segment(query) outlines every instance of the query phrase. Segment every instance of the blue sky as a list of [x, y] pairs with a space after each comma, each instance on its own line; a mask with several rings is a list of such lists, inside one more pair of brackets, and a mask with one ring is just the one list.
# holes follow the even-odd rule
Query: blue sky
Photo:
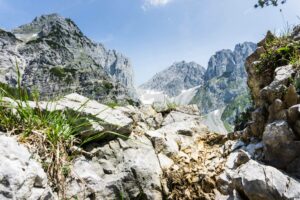
[[107, 48], [114, 48], [130, 58], [134, 68], [137, 85], [143, 83], [156, 73], [171, 65], [174, 61], [195, 61], [206, 67], [209, 58], [215, 51], [226, 48], [233, 49], [235, 44], [246, 41], [256, 42], [262, 38], [267, 30], [275, 31], [284, 30], [287, 22], [291, 25], [300, 23], [300, 0], [288, 0], [287, 4], [280, 7], [283, 11], [279, 13], [279, 8], [253, 9], [256, 0], [0, 0], [0, 28], [10, 29], [31, 21], [36, 16], [55, 12], [74, 20], [86, 35], [95, 41], [104, 43]]

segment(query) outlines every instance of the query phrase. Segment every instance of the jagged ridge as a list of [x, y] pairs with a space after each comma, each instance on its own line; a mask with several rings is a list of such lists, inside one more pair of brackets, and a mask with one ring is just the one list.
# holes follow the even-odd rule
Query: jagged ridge
[[105, 102], [112, 101], [126, 102], [127, 101], [136, 100], [135, 90], [133, 84], [133, 71], [130, 62], [127, 58], [113, 50], [106, 50], [102, 44], [93, 42], [83, 34], [74, 22], [70, 19], [62, 17], [56, 14], [43, 15], [34, 19], [31, 23], [23, 25], [15, 29], [11, 32], [2, 31], [0, 37], [0, 43], [2, 47], [0, 50], [0, 70], [1, 74], [0, 81], [8, 84], [12, 86], [16, 86], [17, 75], [16, 74], [16, 61], [21, 69], [22, 85], [29, 89], [29, 91], [38, 90], [41, 96], [45, 98], [53, 97], [73, 92], [77, 92], [94, 99]]

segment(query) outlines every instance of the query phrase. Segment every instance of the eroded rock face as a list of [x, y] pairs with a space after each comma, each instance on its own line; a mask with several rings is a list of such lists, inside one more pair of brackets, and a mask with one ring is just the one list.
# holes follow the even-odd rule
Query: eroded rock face
[[162, 172], [158, 158], [149, 139], [144, 136], [131, 136], [129, 140], [125, 141], [120, 139], [112, 141], [103, 146], [95, 145], [90, 151], [93, 155], [91, 160], [83, 157], [76, 159], [70, 177], [67, 192], [68, 190], [68, 197], [77, 196], [83, 199], [90, 197], [97, 199], [117, 199], [121, 197], [132, 199], [137, 198], [140, 196], [155, 200], [156, 199], [162, 199], [162, 191], [160, 179]]
[[[275, 37], [269, 32], [266, 37], [258, 44], [258, 48], [252, 55], [247, 58], [246, 67], [248, 74], [248, 83], [256, 109], [252, 113], [251, 118], [247, 123], [248, 125], [245, 130], [241, 132], [241, 137], [248, 145], [244, 150], [251, 154], [251, 159], [247, 162], [235, 168], [235, 159], [229, 159], [234, 155], [232, 154], [228, 157], [228, 161], [232, 161], [230, 167], [226, 168], [220, 177], [220, 181], [223, 185], [220, 186], [220, 191], [224, 194], [232, 197], [236, 194], [243, 198], [252, 200], [265, 199], [300, 199], [300, 181], [296, 178], [299, 178], [299, 156], [300, 148], [299, 129], [300, 125], [299, 121], [299, 90], [298, 77], [299, 69], [295, 66], [290, 64], [282, 66], [262, 66], [265, 70], [260, 70], [257, 68], [261, 55], [266, 52], [266, 42], [271, 40]], [[291, 42], [295, 42], [299, 31], [297, 26], [290, 37]], [[260, 150], [252, 152], [252, 148], [259, 144]]]
[[288, 176], [277, 169], [276, 168], [264, 165], [252, 160], [236, 169], [235, 173], [233, 176], [233, 185], [240, 193], [244, 195], [250, 200], [271, 199], [278, 200], [285, 199], [283, 200], [300, 199], [300, 185], [299, 180], [293, 178]]
[[42, 98], [47, 99], [62, 96], [72, 92], [76, 92], [93, 99], [103, 102], [117, 101], [124, 104], [131, 100], [136, 101], [136, 93], [133, 84], [133, 71], [129, 59], [113, 50], [106, 50], [102, 44], [93, 42], [85, 36], [72, 20], [60, 16], [56, 14], [43, 15], [34, 19], [31, 23], [23, 25], [15, 29], [11, 32], [0, 31], [0, 82], [9, 84], [11, 87], [16, 87], [17, 81], [16, 64], [20, 69], [22, 85], [31, 91], [37, 90]]
[[7, 200], [11, 199], [30, 200], [34, 200], [38, 199], [45, 200], [57, 200], [56, 196], [52, 192], [50, 186], [48, 185], [48, 181], [46, 173], [43, 170], [40, 163], [31, 158], [31, 155], [25, 147], [19, 144], [14, 138], [8, 137], [4, 135], [0, 135], [0, 161], [0, 199]]
[[[149, 106], [145, 106], [130, 115], [137, 115], [134, 128], [128, 139], [114, 139], [107, 143], [103, 144], [92, 143], [84, 149], [91, 155], [87, 157], [82, 156], [74, 160], [73, 168], [70, 176], [68, 180], [68, 197], [72, 197], [77, 196], [81, 198], [92, 197], [98, 199], [116, 199], [121, 197], [129, 199], [141, 198], [148, 199], [163, 199], [164, 196], [170, 196], [175, 195], [179, 190], [169, 186], [168, 181], [175, 180], [170, 178], [173, 173], [180, 173], [181, 168], [178, 167], [179, 160], [183, 159], [186, 161], [180, 165], [190, 163], [190, 165], [201, 157], [202, 153], [210, 144], [203, 145], [209, 136], [210, 141], [215, 141], [216, 145], [211, 147], [211, 156], [207, 160], [217, 155], [221, 156], [222, 148], [217, 147], [224, 136], [214, 134], [210, 135], [205, 126], [201, 124], [196, 115], [187, 113], [195, 113], [195, 107], [191, 106], [185, 106], [181, 109], [180, 107], [176, 108], [177, 115], [182, 115], [185, 117], [176, 117], [173, 122], [168, 120], [173, 111], [168, 114], [157, 113], [154, 109]], [[193, 174], [193, 178], [197, 178], [197, 174], [205, 174], [209, 170], [211, 174], [204, 179], [194, 179], [195, 184], [203, 184], [203, 195], [210, 199], [214, 198], [213, 189], [215, 184], [212, 178], [215, 176], [214, 167], [216, 163], [220, 163], [220, 169], [225, 160], [219, 158], [209, 164], [196, 174]], [[161, 116], [162, 121], [169, 121], [168, 124], [157, 124], [157, 116]], [[219, 153], [215, 154], [213, 149], [218, 149]], [[169, 175], [164, 173], [172, 168]], [[152, 127], [153, 122], [156, 128]], [[194, 153], [194, 148], [198, 149]], [[185, 191], [181, 187], [181, 192]]]
[[296, 139], [296, 137], [286, 121], [276, 121], [267, 125], [265, 130], [263, 134], [263, 138], [262, 139], [264, 146], [265, 159], [267, 163], [278, 168], [284, 168], [299, 155], [300, 149], [299, 143]]
[[269, 74], [264, 75], [266, 76], [261, 76], [257, 74], [257, 70], [256, 66], [259, 62], [260, 55], [264, 53], [266, 51], [264, 47], [266, 41], [274, 37], [271, 32], [268, 32], [266, 36], [262, 41], [258, 43], [258, 46], [254, 53], [247, 57], [245, 64], [245, 67], [248, 75], [247, 82], [248, 86], [250, 89], [252, 98], [253, 98], [255, 104], [261, 105], [260, 104], [259, 98], [260, 94], [260, 90], [272, 82], [273, 78], [273, 73]]

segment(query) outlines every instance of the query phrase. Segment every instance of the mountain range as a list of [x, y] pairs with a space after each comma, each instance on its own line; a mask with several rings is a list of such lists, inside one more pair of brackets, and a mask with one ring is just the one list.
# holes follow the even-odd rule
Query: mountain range
[[115, 50], [108, 50], [100, 43], [94, 42], [85, 36], [79, 28], [71, 19], [65, 18], [57, 14], [38, 16], [30, 23], [18, 27], [10, 31], [0, 30], [0, 82], [14, 88], [18, 86], [18, 82], [31, 93], [38, 91], [41, 99], [51, 99], [75, 92], [103, 103], [132, 104], [139, 104], [139, 102], [150, 104], [156, 101], [165, 102], [173, 102], [177, 104], [196, 104], [204, 116], [210, 113], [218, 114], [220, 118], [228, 124], [232, 124], [236, 115], [244, 110], [250, 103], [246, 82], [247, 76], [244, 66], [245, 59], [256, 49], [256, 44], [248, 42], [236, 45], [234, 50], [222, 50], [215, 53], [210, 59], [206, 69], [202, 66], [194, 62], [177, 62], [168, 68], [160, 72], [136, 90], [134, 86], [134, 80], [133, 69], [129, 59]]
[[141, 85], [138, 90], [139, 92], [141, 101], [147, 104], [159, 101], [161, 102], [166, 101], [173, 102], [177, 104], [197, 104], [202, 114], [207, 114], [220, 109], [221, 111], [221, 119], [229, 124], [233, 124], [236, 115], [239, 113], [244, 111], [246, 107], [250, 105], [250, 99], [248, 94], [247, 79], [247, 74], [244, 66], [246, 58], [254, 52], [256, 48], [256, 44], [249, 42], [244, 42], [235, 46], [234, 50], [225, 49], [217, 52], [210, 58], [206, 69], [200, 65], [194, 62], [186, 62], [184, 61], [176, 63], [156, 75], [144, 84]]

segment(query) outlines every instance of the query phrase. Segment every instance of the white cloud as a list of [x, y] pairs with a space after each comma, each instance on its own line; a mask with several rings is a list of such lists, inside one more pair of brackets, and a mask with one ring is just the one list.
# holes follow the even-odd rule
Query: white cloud
[[156, 6], [160, 6], [165, 5], [171, 2], [171, 0], [146, 0], [146, 3], [150, 4], [148, 5]]
[[143, 4], [142, 8], [145, 10], [150, 7], [163, 6], [167, 5], [168, 4], [172, 1], [174, 0], [144, 0], [144, 4]]

